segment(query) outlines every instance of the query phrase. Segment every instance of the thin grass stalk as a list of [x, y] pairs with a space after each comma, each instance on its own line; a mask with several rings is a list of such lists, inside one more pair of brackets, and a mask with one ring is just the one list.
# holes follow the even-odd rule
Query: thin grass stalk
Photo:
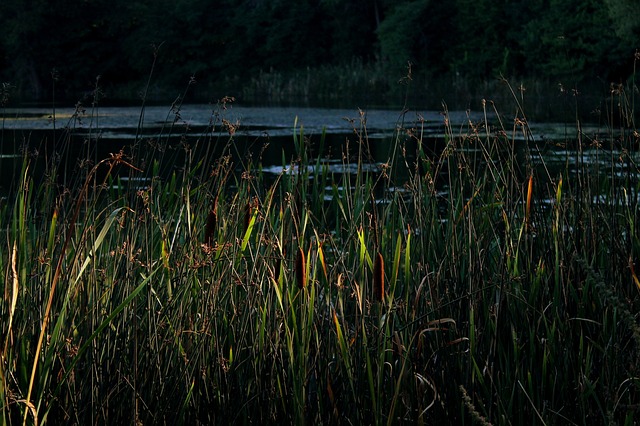
[[[19, 285], [18, 274], [16, 264], [17, 262], [18, 252], [15, 240], [11, 252], [10, 262], [11, 268], [11, 280], [12, 286], [9, 311], [9, 319], [7, 329], [6, 338], [3, 351], [3, 359], [6, 359], [8, 346], [12, 333], [12, 327], [13, 319], [18, 299], [19, 289]], [[2, 372], [2, 378], [3, 384], [6, 383], [4, 379], [4, 368], [0, 368]]]
[[[160, 422], [176, 412], [206, 424], [226, 418], [240, 422], [348, 422], [373, 423], [446, 421], [457, 424], [471, 416], [470, 407], [461, 402], [459, 384], [473, 391], [473, 402], [486, 419], [511, 419], [514, 423], [536, 418], [547, 423], [563, 422], [557, 411], [575, 421], [620, 421], [633, 414], [634, 383], [626, 366], [636, 365], [634, 313], [637, 302], [635, 204], [620, 206], [587, 205], [599, 192], [566, 170], [557, 172], [563, 181], [545, 183], [530, 167], [523, 179], [502, 137], [488, 133], [477, 158], [464, 150], [481, 134], [469, 124], [464, 135], [447, 135], [447, 149], [429, 165], [428, 174], [438, 169], [440, 176], [412, 174], [408, 186], [415, 196], [407, 203], [399, 195], [373, 200], [390, 181], [374, 179], [362, 167], [359, 178], [364, 188], [355, 188], [326, 173], [334, 198], [330, 201], [306, 200], [301, 217], [288, 208], [302, 176], [297, 174], [267, 195], [243, 251], [243, 207], [265, 190], [263, 175], [232, 189], [220, 188], [218, 175], [192, 188], [193, 173], [185, 171], [165, 182], [153, 181], [146, 203], [131, 197], [134, 214], [108, 216], [108, 212], [128, 212], [125, 189], [108, 195], [123, 198], [107, 208], [96, 198], [82, 204], [91, 223], [105, 213], [105, 225], [123, 227], [104, 236], [92, 225], [74, 235], [66, 254], [57, 292], [68, 276], [67, 296], [56, 295], [47, 332], [56, 349], [42, 350], [34, 390], [62, 378], [44, 416], [52, 419], [64, 409], [78, 424], [96, 413], [93, 420]], [[32, 205], [41, 200], [45, 212], [54, 199], [43, 190], [33, 193], [30, 176], [22, 176], [23, 200], [14, 210], [12, 240], [2, 258], [11, 259], [11, 247], [17, 247], [16, 276], [39, 276], [51, 284], [56, 264], [33, 267], [33, 253], [51, 254], [56, 244], [55, 221], [34, 224]], [[74, 333], [74, 339], [94, 339], [67, 376], [57, 374], [56, 365], [68, 366], [60, 340]], [[113, 313], [137, 286], [139, 272], [160, 269], [146, 287], [105, 326], [103, 312]], [[19, 297], [11, 328], [14, 334], [29, 329], [24, 320], [29, 308]], [[220, 195], [214, 233], [207, 229], [212, 200]], [[329, 203], [338, 220], [332, 225], [316, 209]], [[32, 347], [9, 345], [7, 364]], [[462, 330], [433, 322], [432, 317], [456, 319]], [[111, 384], [106, 372], [117, 371], [126, 390]], [[292, 274], [279, 274], [280, 265], [286, 258], [293, 261]], [[376, 296], [377, 276], [388, 281], [381, 297]], [[307, 193], [321, 195], [324, 184], [317, 179]], [[92, 371], [84, 388], [72, 375]], [[588, 244], [587, 233], [615, 244]], [[384, 256], [392, 255], [390, 275], [384, 278]], [[445, 203], [437, 193], [440, 183], [449, 184]], [[33, 403], [9, 401], [24, 410], [39, 409]], [[304, 270], [306, 283], [301, 292], [297, 270]], [[534, 188], [538, 199], [555, 201], [549, 208], [533, 199]], [[365, 135], [362, 131], [362, 161], [367, 161]], [[301, 248], [306, 266], [295, 270]], [[214, 253], [201, 249], [207, 240], [216, 246]], [[204, 239], [194, 238], [193, 229], [204, 229]], [[611, 178], [600, 185], [605, 192], [613, 186]], [[44, 287], [35, 290], [36, 297], [48, 296]], [[301, 160], [293, 170], [310, 170]], [[11, 282], [8, 278], [7, 305], [10, 309]], [[10, 260], [2, 274], [11, 279]], [[174, 290], [170, 300], [167, 280], [171, 280]], [[609, 399], [604, 388], [619, 391]], [[617, 216], [616, 224], [606, 221], [610, 214]], [[325, 284], [317, 295], [316, 279]], [[574, 259], [583, 257], [590, 270]], [[579, 163], [585, 177], [588, 164]], [[307, 250], [302, 244], [312, 234]]]
[[153, 59], [150, 70], [145, 87], [143, 92], [142, 99], [142, 104], [137, 127], [136, 132], [135, 141], [138, 142], [140, 137], [140, 133], [143, 128], [144, 119], [144, 115], [148, 92], [150, 87], [156, 64], [158, 56], [159, 50], [163, 43], [158, 46], [153, 46]]
[[525, 216], [526, 230], [529, 231], [531, 226], [531, 204], [532, 200], [533, 180], [533, 175], [530, 175], [528, 180], [526, 200], [526, 207]]
[[379, 251], [376, 255], [374, 263], [373, 285], [374, 289], [374, 296], [376, 301], [381, 303], [384, 302], [385, 291], [384, 268], [384, 259], [381, 253]]
[[307, 284], [307, 267], [306, 256], [302, 247], [298, 247], [298, 250], [296, 255], [295, 270], [296, 283], [297, 283], [299, 289], [304, 289]]
[[[87, 194], [88, 188], [91, 178], [102, 164], [106, 163], [110, 164], [110, 171], [118, 163], [129, 164], [119, 156], [113, 156], [110, 158], [103, 160], [94, 166], [78, 196], [75, 208], [58, 260], [50, 287], [48, 300], [45, 309], [41, 326], [41, 330], [34, 355], [33, 365], [28, 387], [26, 401], [31, 402], [31, 396], [36, 375], [37, 368], [44, 338], [51, 315], [51, 310], [56, 288], [61, 275], [63, 264], [68, 247], [75, 233], [75, 226], [79, 217], [80, 211], [84, 198]], [[28, 411], [25, 411], [23, 419], [23, 425], [26, 425]]]
[[[81, 360], [81, 355], [90, 347], [97, 336], [108, 326], [112, 323], [114, 318], [128, 306], [149, 283], [151, 279], [160, 268], [156, 267], [148, 276], [144, 277], [142, 281], [100, 324], [96, 329], [80, 347], [77, 355], [66, 369], [65, 373], [62, 377], [57, 388], [54, 390], [53, 394], [57, 395], [61, 389], [62, 386], [73, 371], [77, 362]], [[48, 408], [43, 418], [43, 423], [45, 422], [48, 414]]]

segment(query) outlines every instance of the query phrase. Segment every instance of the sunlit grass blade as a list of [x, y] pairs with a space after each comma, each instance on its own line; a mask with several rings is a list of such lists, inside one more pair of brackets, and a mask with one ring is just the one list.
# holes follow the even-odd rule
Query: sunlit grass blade
[[370, 269], [373, 269], [373, 261], [368, 251], [365, 239], [364, 230], [361, 228], [357, 231], [359, 243], [359, 263], [364, 266], [364, 262], [366, 261], [366, 263]]
[[[10, 260], [11, 268], [11, 293], [9, 311], [9, 318], [6, 332], [3, 356], [6, 357], [7, 350], [12, 332], [12, 327], [13, 319], [18, 299], [19, 289], [18, 273], [16, 267], [18, 251], [15, 240], [11, 252], [11, 256]], [[4, 291], [8, 292], [8, 288]]]
[[252, 234], [257, 218], [258, 218], [259, 210], [251, 205], [251, 206], [246, 209], [245, 218], [246, 218], [244, 234], [243, 235], [240, 252], [242, 253], [245, 251]]
[[105, 222], [100, 232], [96, 237], [88, 255], [83, 262], [74, 279], [74, 286], [78, 283], [82, 277], [88, 265], [97, 254], [107, 235], [120, 214], [124, 210], [132, 211], [121, 206], [110, 213]]

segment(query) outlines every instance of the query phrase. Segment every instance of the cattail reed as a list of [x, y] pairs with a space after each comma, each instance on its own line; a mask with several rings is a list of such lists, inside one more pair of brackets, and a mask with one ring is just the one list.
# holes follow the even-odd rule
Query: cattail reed
[[375, 259], [374, 266], [374, 275], [373, 279], [374, 289], [374, 296], [376, 301], [382, 302], [384, 298], [385, 293], [384, 284], [384, 260], [382, 254], [378, 252]]
[[213, 206], [208, 215], [205, 227], [205, 235], [204, 242], [207, 246], [212, 247], [215, 239], [215, 234], [217, 227], [217, 199], [216, 199]]
[[296, 260], [295, 267], [295, 271], [296, 281], [300, 289], [305, 288], [307, 279], [306, 270], [306, 258], [303, 249], [299, 246]]

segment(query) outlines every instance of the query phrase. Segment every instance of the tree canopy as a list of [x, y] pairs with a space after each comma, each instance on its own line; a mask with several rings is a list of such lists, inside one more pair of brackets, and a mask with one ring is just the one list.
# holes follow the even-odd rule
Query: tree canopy
[[11, 84], [21, 96], [31, 99], [46, 99], [54, 82], [63, 94], [74, 96], [91, 90], [97, 77], [105, 88], [138, 87], [145, 79], [156, 56], [156, 86], [177, 87], [192, 78], [209, 84], [240, 84], [261, 72], [289, 73], [329, 66], [344, 66], [346, 70], [355, 62], [369, 66], [396, 79], [410, 61], [415, 71], [429, 77], [450, 73], [470, 81], [482, 81], [498, 75], [544, 79], [623, 81], [631, 74], [634, 54], [640, 46], [640, 24], [634, 14], [640, 7], [640, 0], [455, 0], [448, 2], [429, 0], [269, 0], [3, 0], [0, 4], [0, 28], [4, 29], [0, 43], [0, 82]]

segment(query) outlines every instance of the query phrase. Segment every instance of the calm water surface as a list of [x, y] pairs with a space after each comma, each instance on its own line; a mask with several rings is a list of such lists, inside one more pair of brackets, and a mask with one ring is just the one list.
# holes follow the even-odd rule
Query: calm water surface
[[[616, 173], [628, 177], [631, 169], [636, 180], [640, 158], [635, 152], [626, 157], [628, 161], [615, 161], [616, 156], [621, 157], [627, 153], [624, 141], [615, 144], [616, 134], [609, 129], [583, 125], [578, 129], [575, 123], [528, 123], [528, 133], [511, 117], [502, 117], [477, 111], [443, 111], [330, 109], [316, 108], [248, 107], [229, 105], [184, 105], [179, 108], [162, 106], [140, 107], [53, 108], [25, 108], [0, 110], [0, 193], [6, 197], [17, 177], [25, 149], [34, 157], [54, 158], [60, 149], [65, 149], [65, 169], [71, 176], [78, 167], [78, 162], [86, 157], [97, 162], [139, 140], [158, 146], [165, 140], [168, 144], [197, 146], [199, 150], [215, 157], [217, 150], [229, 149], [229, 139], [233, 135], [235, 161], [240, 165], [246, 162], [248, 153], [259, 160], [265, 173], [281, 174], [284, 166], [295, 159], [294, 135], [304, 137], [312, 156], [322, 157], [324, 165], [339, 173], [349, 174], [355, 170], [353, 160], [345, 157], [345, 150], [357, 151], [357, 142], [366, 138], [371, 155], [366, 157], [364, 165], [372, 170], [387, 162], [400, 141], [410, 157], [415, 150], [416, 136], [420, 136], [434, 154], [444, 145], [444, 135], [463, 136], [478, 131], [480, 136], [502, 129], [506, 131], [508, 140], [518, 142], [519, 158], [550, 169], [549, 175], [576, 161], [576, 141], [580, 140], [580, 162], [592, 165], [596, 172]], [[607, 151], [597, 145], [607, 140]], [[173, 167], [182, 162], [180, 158], [173, 158]]]

